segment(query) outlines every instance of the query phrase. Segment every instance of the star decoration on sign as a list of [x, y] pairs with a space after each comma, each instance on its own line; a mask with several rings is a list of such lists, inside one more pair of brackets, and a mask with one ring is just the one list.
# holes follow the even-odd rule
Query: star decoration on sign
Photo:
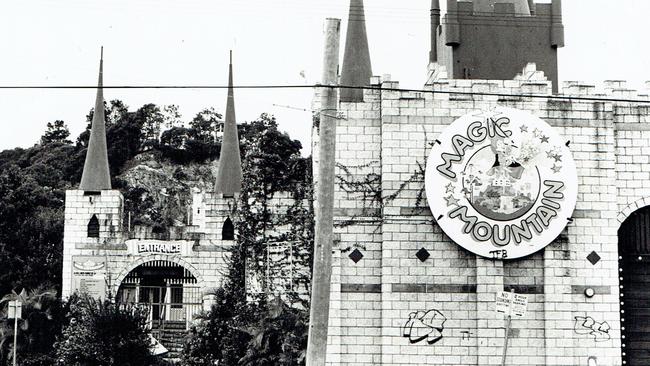
[[522, 125], [521, 124], [520, 129], [522, 133], [524, 132], [528, 132], [528, 127], [526, 125]]
[[549, 141], [549, 137], [544, 135], [543, 135], [540, 137], [541, 143], [548, 143]]
[[459, 200], [454, 197], [452, 196], [454, 195], [449, 195], [449, 196], [444, 198], [447, 202], [447, 206], [451, 206], [455, 205], [458, 206], [458, 204]]
[[542, 132], [540, 130], [536, 128], [533, 132], [535, 137], [540, 137]]
[[446, 193], [451, 193], [449, 192], [453, 193], [454, 189], [453, 185], [452, 183], [448, 183], [450, 184], [446, 185]]
[[552, 157], [554, 158], [556, 162], [561, 162], [561, 158], [562, 156], [558, 154], [556, 154]]
[[550, 169], [552, 169], [554, 173], [559, 173], [562, 167], [563, 166], [559, 165], [554, 164], [552, 168]]
[[547, 152], [547, 157], [550, 159], [552, 159], [555, 155], [554, 151], [550, 150], [548, 151]]

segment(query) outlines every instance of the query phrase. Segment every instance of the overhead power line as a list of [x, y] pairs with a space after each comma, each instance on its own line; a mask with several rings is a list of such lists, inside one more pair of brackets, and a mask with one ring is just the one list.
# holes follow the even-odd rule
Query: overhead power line
[[[458, 95], [468, 95], [543, 99], [572, 100], [610, 102], [643, 103], [650, 103], [650, 99], [632, 99], [609, 97], [587, 96], [578, 96], [543, 94], [507, 93], [478, 92], [466, 91], [440, 90], [424, 89], [390, 88], [375, 86], [327, 85], [315, 84], [307, 85], [303, 84], [288, 84], [284, 85], [236, 85], [231, 87], [235, 89], [307, 89], [327, 87], [328, 88], [372, 90], [386, 92], [405, 92]], [[226, 85], [111, 85], [108, 86], [104, 85], [102, 89], [226, 89], [231, 86]], [[97, 89], [97, 86], [74, 85], [61, 86], [51, 85], [0, 85], [0, 90], [17, 89]]]

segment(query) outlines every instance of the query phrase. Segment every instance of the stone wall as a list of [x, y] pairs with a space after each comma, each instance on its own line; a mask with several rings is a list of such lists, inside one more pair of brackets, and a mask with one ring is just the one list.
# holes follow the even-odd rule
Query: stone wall
[[[531, 64], [514, 80], [448, 80], [443, 69], [433, 67], [424, 92], [396, 91], [400, 84], [385, 79], [380, 85], [387, 90], [366, 90], [364, 103], [339, 103], [341, 117], [337, 125], [337, 176], [335, 207], [337, 241], [335, 245], [328, 356], [330, 365], [500, 365], [505, 322], [494, 310], [495, 292], [513, 289], [530, 297], [527, 316], [513, 319], [509, 345], [508, 365], [582, 365], [595, 356], [599, 365], [621, 365], [617, 230], [624, 218], [638, 208], [650, 204], [650, 169], [648, 165], [650, 129], [647, 97], [625, 89], [621, 82], [606, 82], [604, 91], [598, 94], [593, 86], [577, 82], [565, 83], [562, 95], [578, 99], [552, 98], [552, 85]], [[465, 250], [446, 237], [430, 213], [423, 190], [425, 165], [431, 143], [453, 120], [475, 110], [504, 106], [528, 111], [550, 124], [568, 141], [578, 170], [578, 200], [571, 224], [543, 251], [522, 259], [502, 261], [480, 258]], [[596, 322], [606, 322], [611, 329], [587, 335], [576, 324], [576, 317], [591, 317]], [[439, 327], [420, 341], [416, 318], [427, 316]], [[598, 101], [589, 98], [636, 99], [640, 102]], [[595, 296], [589, 298], [584, 295], [585, 288], [594, 288]], [[594, 264], [586, 258], [594, 253], [600, 258]], [[318, 109], [318, 93], [314, 105]]]

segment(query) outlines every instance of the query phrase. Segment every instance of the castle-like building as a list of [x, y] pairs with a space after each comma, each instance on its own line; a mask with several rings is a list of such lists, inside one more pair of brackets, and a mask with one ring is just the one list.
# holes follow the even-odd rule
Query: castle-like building
[[[650, 101], [647, 91], [630, 90], [623, 81], [605, 81], [602, 90], [583, 82], [557, 82], [557, 48], [564, 46], [560, 0], [543, 3], [521, 0], [447, 0], [447, 13], [442, 18], [438, 0], [431, 1], [431, 52], [421, 91], [405, 91], [388, 75], [372, 76], [362, 0], [351, 0], [340, 84], [360, 88], [340, 90], [336, 139], [337, 186], [335, 193], [335, 236], [327, 361], [329, 365], [502, 365], [507, 328], [506, 365], [649, 365], [650, 320], [648, 261], [650, 257]], [[506, 177], [528, 200], [515, 202], [504, 186], [492, 187], [496, 176]], [[519, 308], [508, 325], [506, 294], [514, 290]], [[318, 129], [314, 129], [314, 152], [318, 152]], [[321, 96], [317, 91], [313, 108], [318, 111]]]
[[199, 311], [210, 308], [213, 290], [222, 284], [222, 278], [227, 269], [226, 259], [229, 247], [234, 244], [235, 230], [232, 217], [242, 185], [242, 171], [234, 101], [232, 60], [231, 56], [228, 93], [220, 159], [218, 163], [216, 179], [212, 190], [194, 193], [190, 225], [171, 227], [169, 239], [164, 240], [152, 239], [151, 230], [131, 228], [125, 221], [124, 198], [118, 189], [112, 189], [107, 152], [102, 84], [103, 74], [103, 59], [100, 63], [96, 102], [82, 179], [78, 189], [66, 191], [65, 212], [63, 278], [62, 292], [65, 298], [75, 291], [103, 298], [112, 298], [118, 301], [150, 305], [150, 320], [153, 328], [165, 322], [168, 327], [176, 326], [185, 329], [192, 316]]

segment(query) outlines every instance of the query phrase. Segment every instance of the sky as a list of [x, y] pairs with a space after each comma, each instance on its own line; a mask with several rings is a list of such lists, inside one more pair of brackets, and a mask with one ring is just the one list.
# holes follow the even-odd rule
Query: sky
[[[309, 85], [321, 81], [324, 20], [329, 17], [342, 19], [341, 40], [341, 61], [343, 54], [349, 0], [4, 0], [0, 4], [0, 86], [19, 85], [96, 85], [100, 46], [104, 46], [104, 85], [227, 85], [228, 50], [233, 50], [235, 85]], [[650, 43], [647, 39], [650, 0], [563, 0], [563, 9], [566, 47], [559, 51], [559, 81], [580, 80], [598, 84], [604, 80], [628, 80], [630, 88], [641, 89], [650, 78]], [[365, 5], [372, 66], [374, 75], [389, 74], [405, 88], [421, 88], [425, 80], [429, 48], [429, 0], [366, 0]], [[94, 104], [95, 89], [46, 89], [32, 90], [0, 89], [0, 150], [17, 147], [29, 147], [38, 141], [49, 121], [65, 120], [74, 138], [86, 127], [85, 117]], [[276, 115], [281, 129], [303, 143], [303, 154], [309, 155], [312, 89], [239, 89], [235, 91], [237, 119], [239, 123], [252, 120], [264, 112]], [[189, 120], [206, 106], [225, 112], [226, 89], [155, 89], [109, 89], [104, 92], [106, 100], [121, 99], [133, 110], [147, 103], [178, 105], [184, 119]]]

